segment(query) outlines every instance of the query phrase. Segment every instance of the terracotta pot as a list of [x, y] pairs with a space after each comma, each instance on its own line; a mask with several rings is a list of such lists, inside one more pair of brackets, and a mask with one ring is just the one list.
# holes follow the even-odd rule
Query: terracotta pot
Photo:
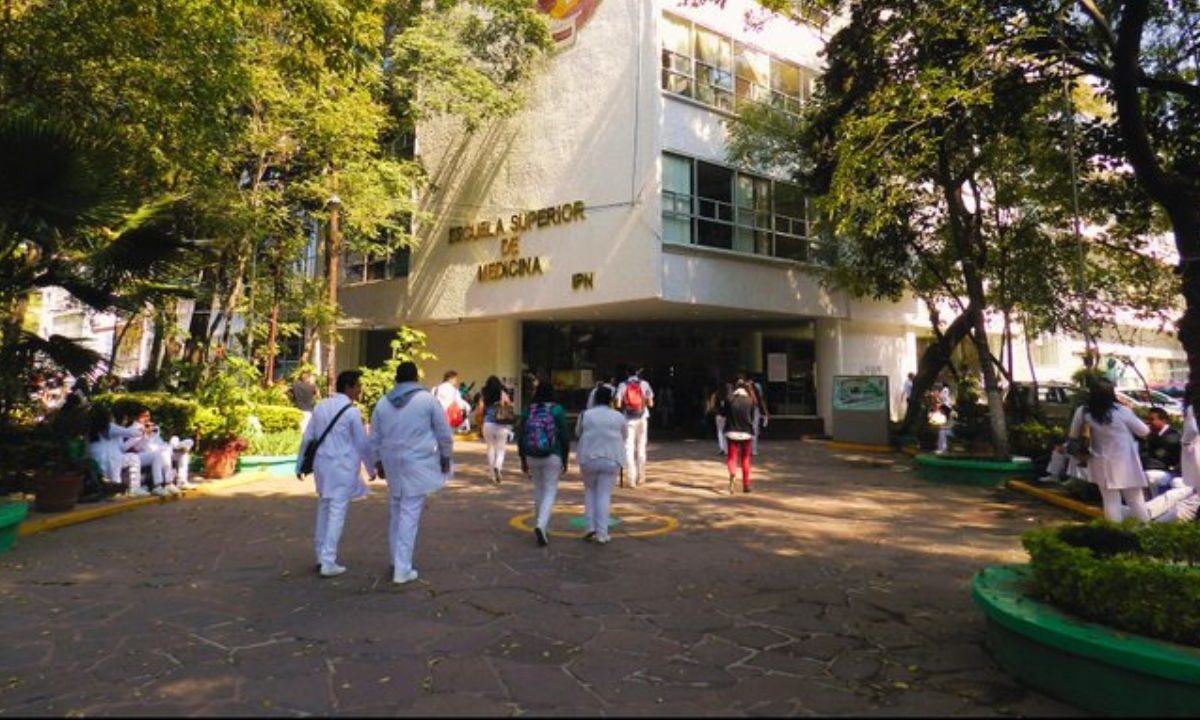
[[83, 484], [83, 475], [75, 471], [44, 471], [36, 473], [34, 480], [35, 500], [35, 510], [46, 513], [70, 511], [77, 503]]
[[204, 452], [204, 477], [210, 479], [217, 479], [230, 477], [235, 473], [239, 452], [222, 449], [215, 449]]

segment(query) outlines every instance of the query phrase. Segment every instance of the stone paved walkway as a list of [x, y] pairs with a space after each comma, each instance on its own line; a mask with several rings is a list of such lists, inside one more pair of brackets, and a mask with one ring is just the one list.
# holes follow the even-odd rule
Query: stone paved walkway
[[[1017, 685], [997, 668], [983, 648], [985, 624], [970, 600], [969, 578], [984, 563], [1024, 561], [1018, 535], [1027, 529], [1068, 519], [1066, 513], [1000, 490], [934, 487], [915, 479], [905, 458], [858, 455], [804, 442], [764, 443], [755, 493], [724, 496], [725, 475], [711, 442], [652, 443], [650, 484], [616, 492], [617, 513], [628, 519], [607, 547], [564, 537], [583, 496], [576, 472], [562, 482], [551, 545], [543, 549], [508, 522], [531, 508], [528, 486], [517, 473], [514, 454], [505, 483], [495, 487], [484, 479], [482, 444], [459, 442], [459, 477], [427, 506], [418, 544], [419, 581], [397, 589], [387, 582], [386, 505], [381, 491], [352, 506], [340, 558], [350, 573], [320, 581], [311, 570], [311, 486], [292, 479], [272, 480], [22, 539], [0, 564], [0, 715], [350, 714], [355, 715], [1079, 715], [1077, 711]], [[665, 534], [631, 538], [621, 533], [662, 526], [648, 514], [672, 516], [680, 527]]]

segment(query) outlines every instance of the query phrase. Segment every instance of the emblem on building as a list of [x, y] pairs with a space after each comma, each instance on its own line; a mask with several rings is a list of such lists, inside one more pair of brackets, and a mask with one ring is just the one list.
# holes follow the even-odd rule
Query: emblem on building
[[550, 20], [549, 25], [552, 38], [555, 44], [561, 48], [573, 44], [577, 33], [594, 13], [601, 0], [538, 0], [538, 9], [549, 16]]

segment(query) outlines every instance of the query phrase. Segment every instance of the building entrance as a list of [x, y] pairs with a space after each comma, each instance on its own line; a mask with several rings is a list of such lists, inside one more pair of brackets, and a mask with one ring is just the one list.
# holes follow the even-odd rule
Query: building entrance
[[748, 373], [762, 384], [769, 412], [776, 417], [814, 417], [816, 413], [814, 331], [812, 320], [784, 323], [682, 322], [524, 323], [522, 334], [522, 363], [526, 374], [552, 377], [561, 403], [571, 413], [583, 410], [588, 392], [598, 380], [622, 380], [634, 369], [642, 367], [655, 392], [655, 407], [651, 413], [651, 426], [696, 436], [707, 434], [711, 418], [711, 398], [716, 390], [740, 372]]

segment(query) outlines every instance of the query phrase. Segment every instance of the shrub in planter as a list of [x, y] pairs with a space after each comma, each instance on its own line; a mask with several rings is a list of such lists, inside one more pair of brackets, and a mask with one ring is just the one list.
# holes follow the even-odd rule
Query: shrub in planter
[[303, 413], [298, 409], [290, 406], [260, 404], [254, 406], [250, 414], [257, 418], [263, 433], [270, 434], [293, 430], [297, 430]]
[[1066, 429], [1053, 425], [1044, 424], [1036, 420], [1029, 420], [1022, 423], [1010, 426], [1009, 431], [1010, 448], [1013, 454], [1032, 458], [1038, 467], [1044, 467], [1050, 456], [1053, 446], [1063, 441], [1066, 435]]
[[1030, 556], [1034, 577], [1034, 594], [1070, 613], [1118, 629], [1183, 644], [1200, 645], [1200, 523], [1163, 523], [1140, 526], [1097, 521], [1085, 526], [1072, 525], [1029, 532], [1021, 539]]

